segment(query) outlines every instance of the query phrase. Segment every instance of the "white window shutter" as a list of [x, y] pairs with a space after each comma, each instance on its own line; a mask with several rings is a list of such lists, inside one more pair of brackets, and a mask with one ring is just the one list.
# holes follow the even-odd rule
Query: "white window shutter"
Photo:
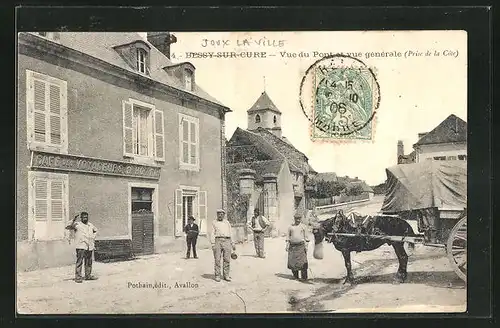
[[133, 108], [131, 103], [127, 101], [122, 101], [123, 113], [123, 150], [124, 156], [133, 156], [134, 135], [133, 130]]
[[30, 144], [34, 139], [34, 86], [33, 73], [30, 71], [26, 71], [26, 90], [27, 118], [27, 138], [28, 148], [30, 148]]
[[36, 178], [34, 181], [34, 214], [33, 212], [34, 220], [34, 240], [40, 240], [47, 239], [49, 231], [48, 227], [49, 223], [50, 210], [49, 205], [49, 180]]
[[165, 161], [165, 157], [164, 126], [164, 120], [163, 111], [159, 110], [154, 110], [154, 138], [155, 160]]
[[196, 126], [198, 125], [194, 122], [190, 122], [189, 132], [190, 146], [190, 164], [195, 165], [197, 164], [197, 142], [196, 144], [197, 136], [197, 131]]
[[183, 230], [183, 222], [182, 218], [183, 206], [183, 196], [182, 189], [176, 189], [175, 194], [175, 225], [174, 223], [175, 229], [175, 235], [178, 236], [182, 236]]
[[184, 163], [188, 164], [189, 162], [189, 123], [186, 119], [182, 118], [180, 126], [181, 136], [180, 141], [181, 139], [181, 161]]
[[64, 227], [65, 223], [64, 216], [65, 211], [64, 209], [65, 205], [64, 198], [64, 184], [63, 180], [52, 180], [50, 183], [50, 223], [49, 225], [50, 231], [48, 231], [51, 239], [60, 239], [64, 238]]
[[61, 135], [62, 137], [61, 120], [61, 91], [59, 86], [51, 84], [48, 84], [48, 89], [49, 97], [48, 95], [49, 121], [49, 144], [60, 146], [62, 144]]
[[68, 130], [68, 111], [67, 88], [67, 83], [64, 81], [60, 87], [60, 95], [59, 93], [60, 101], [60, 117], [61, 139], [61, 143], [62, 149], [63, 154], [68, 152], [68, 137], [69, 139]]
[[199, 205], [198, 213], [200, 225], [200, 234], [205, 235], [207, 232], [207, 192], [205, 191], [199, 191], [198, 194], [198, 207]]
[[48, 191], [48, 181], [44, 179], [35, 179], [34, 184], [35, 203], [34, 212], [36, 221], [47, 221], [49, 216]]
[[34, 141], [44, 143], [48, 141], [49, 139], [47, 135], [48, 133], [48, 128], [47, 120], [48, 122], [46, 107], [46, 83], [38, 79], [34, 79], [33, 84], [33, 91], [34, 113]]

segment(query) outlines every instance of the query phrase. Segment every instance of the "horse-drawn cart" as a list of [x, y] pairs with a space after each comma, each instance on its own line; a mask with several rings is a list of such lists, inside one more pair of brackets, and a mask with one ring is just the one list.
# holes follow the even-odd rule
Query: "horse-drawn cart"
[[[462, 280], [466, 281], [467, 275], [467, 178], [466, 161], [426, 161], [421, 163], [396, 165], [387, 169], [386, 194], [381, 212], [377, 217], [378, 221], [390, 220], [390, 218], [398, 217], [408, 222], [416, 222], [419, 234], [394, 235], [386, 233], [378, 233], [372, 229], [365, 229], [369, 234], [351, 233], [345, 233], [345, 231], [334, 231], [327, 234], [330, 238], [347, 237], [353, 237], [399, 243], [405, 242], [445, 248], [448, 258], [453, 269]], [[358, 222], [359, 226], [368, 220], [370, 216], [361, 216], [355, 213], [350, 213], [347, 217], [347, 221]]]

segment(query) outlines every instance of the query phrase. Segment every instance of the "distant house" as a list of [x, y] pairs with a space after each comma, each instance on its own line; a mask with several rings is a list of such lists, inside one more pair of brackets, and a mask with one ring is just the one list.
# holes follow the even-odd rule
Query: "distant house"
[[402, 164], [417, 163], [423, 160], [467, 160], [467, 123], [455, 115], [451, 114], [432, 131], [418, 134], [418, 141], [413, 146], [413, 151], [405, 156], [403, 142], [399, 140], [397, 146], [397, 164]]
[[315, 176], [315, 180], [318, 181], [322, 181], [333, 182], [337, 182], [338, 180], [337, 174], [333, 172], [320, 172]]
[[419, 141], [413, 145], [415, 152], [415, 162], [419, 162], [423, 160], [467, 160], [467, 123], [463, 120], [455, 115], [451, 114], [433, 130], [427, 133], [419, 134]]
[[351, 182], [351, 185], [360, 185], [362, 189], [362, 193], [361, 195], [365, 196], [370, 199], [372, 199], [374, 196], [374, 190], [368, 185], [367, 185], [365, 181], [360, 181], [362, 182]]
[[[267, 216], [273, 222], [275, 234], [281, 234], [292, 221], [294, 212], [299, 212], [305, 216], [310, 208], [311, 185], [312, 179], [317, 173], [309, 164], [307, 156], [294, 147], [289, 140], [282, 136], [281, 123], [281, 112], [264, 91], [247, 112], [248, 120], [248, 130], [237, 128], [227, 144], [227, 151], [228, 185], [236, 185], [238, 179], [242, 184], [253, 182], [247, 212], [247, 219], [249, 219], [254, 208], [260, 208], [261, 213]], [[238, 176], [233, 172], [244, 169], [242, 175]], [[227, 200], [231, 204], [231, 191]], [[229, 174], [230, 170], [234, 174]]]

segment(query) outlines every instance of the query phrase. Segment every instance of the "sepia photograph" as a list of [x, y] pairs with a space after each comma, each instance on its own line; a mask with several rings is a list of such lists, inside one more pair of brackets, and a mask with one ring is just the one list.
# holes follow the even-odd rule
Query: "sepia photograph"
[[50, 30], [17, 33], [16, 309], [19, 314], [160, 314], [325, 313], [464, 313], [467, 309], [467, 97], [468, 33], [462, 30], [256, 31], [193, 32], [179, 31], [129, 32], [75, 32]]

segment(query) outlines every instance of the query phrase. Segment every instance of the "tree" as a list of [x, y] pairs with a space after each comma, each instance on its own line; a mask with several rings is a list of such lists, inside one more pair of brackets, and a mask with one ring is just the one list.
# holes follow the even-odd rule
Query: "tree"
[[357, 196], [362, 194], [363, 193], [363, 189], [361, 185], [359, 184], [353, 184], [349, 186], [348, 187], [346, 190], [346, 195], [349, 196]]
[[340, 195], [340, 192], [345, 189], [345, 184], [341, 182], [333, 181], [331, 181], [319, 180], [316, 185], [316, 190], [314, 193], [313, 198], [321, 199], [322, 198], [327, 198]]

